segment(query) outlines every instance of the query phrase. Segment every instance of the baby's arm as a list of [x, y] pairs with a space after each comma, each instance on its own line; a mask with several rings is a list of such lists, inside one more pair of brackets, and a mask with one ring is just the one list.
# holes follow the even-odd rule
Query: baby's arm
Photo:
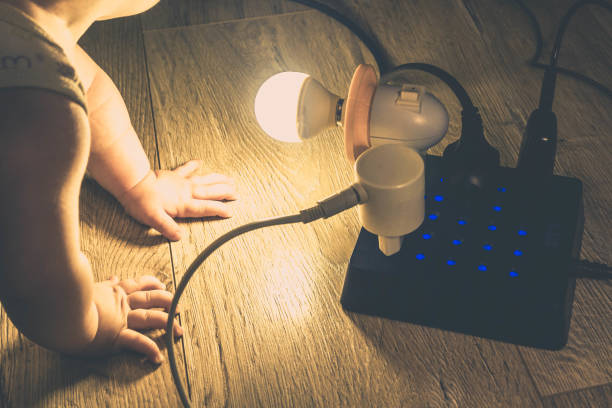
[[205, 176], [194, 175], [202, 163], [193, 160], [173, 171], [151, 171], [148, 160], [132, 125], [124, 101], [109, 76], [78, 46], [75, 61], [87, 88], [87, 97], [92, 143], [88, 169], [91, 175], [106, 189], [117, 198], [131, 216], [144, 223], [153, 227], [170, 239], [180, 239], [180, 229], [172, 217], [230, 216], [229, 207], [220, 200], [231, 200], [236, 198], [236, 191], [232, 180], [222, 175], [212, 174]]
[[[79, 192], [90, 149], [88, 118], [81, 107], [62, 96], [44, 90], [0, 90], [0, 189], [2, 196], [0, 203], [0, 299], [12, 321], [26, 336], [42, 346], [70, 354], [101, 354], [127, 348], [146, 354], [152, 361], [160, 361], [161, 354], [154, 341], [132, 329], [163, 328], [168, 317], [165, 312], [146, 309], [170, 306], [171, 294], [162, 290], [163, 285], [153, 277], [142, 278], [139, 282], [128, 280], [120, 282], [116, 279], [94, 284], [90, 264], [80, 250], [78, 210]], [[175, 331], [180, 335], [181, 329], [176, 324]]]
[[0, 202], [0, 298], [16, 326], [34, 341], [50, 348], [68, 352], [82, 349], [93, 340], [97, 330], [97, 315], [93, 302], [93, 281], [89, 263], [80, 253], [78, 235], [78, 198], [81, 178], [85, 169], [89, 148], [88, 128], [85, 115], [80, 107], [61, 96], [38, 90], [3, 91], [0, 95], [0, 190], [3, 196]]

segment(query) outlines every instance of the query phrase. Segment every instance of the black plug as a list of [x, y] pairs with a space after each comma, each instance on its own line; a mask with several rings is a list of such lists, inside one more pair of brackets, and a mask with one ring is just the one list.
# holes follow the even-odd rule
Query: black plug
[[556, 151], [557, 139], [557, 121], [556, 116], [552, 110], [556, 78], [556, 71], [550, 67], [545, 71], [542, 85], [539, 105], [538, 108], [531, 113], [523, 136], [518, 158], [517, 167], [526, 178], [530, 180], [544, 176], [552, 175], [553, 171]]
[[499, 166], [500, 153], [485, 140], [481, 117], [476, 107], [469, 110], [462, 110], [462, 133], [460, 139], [448, 145], [444, 151], [443, 160], [445, 179], [460, 190], [473, 191], [478, 191], [483, 189], [491, 179]]
[[526, 177], [535, 177], [552, 175], [553, 171], [556, 151], [557, 133], [557, 122], [555, 112], [544, 110], [538, 108], [532, 112], [528, 120], [522, 141], [518, 159], [517, 167]]

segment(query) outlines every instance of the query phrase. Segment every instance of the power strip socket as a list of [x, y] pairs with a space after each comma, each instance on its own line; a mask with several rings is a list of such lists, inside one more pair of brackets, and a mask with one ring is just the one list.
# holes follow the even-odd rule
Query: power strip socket
[[442, 158], [428, 155], [426, 159], [426, 208], [425, 221], [417, 230], [406, 236], [400, 252], [388, 257], [379, 251], [377, 237], [362, 228], [350, 260], [340, 302], [346, 310], [429, 326], [538, 348], [559, 349], [567, 343], [575, 282], [571, 269], [579, 254], [583, 228], [582, 183], [577, 179], [559, 176], [549, 176], [538, 182], [537, 186], [526, 184], [517, 169], [500, 167], [486, 188], [478, 191], [468, 192], [454, 188], [443, 177]]

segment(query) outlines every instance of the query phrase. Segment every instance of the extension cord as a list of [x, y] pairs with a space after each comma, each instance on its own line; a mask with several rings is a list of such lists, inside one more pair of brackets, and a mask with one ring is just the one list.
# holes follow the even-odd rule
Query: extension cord
[[572, 306], [575, 279], [571, 270], [579, 255], [583, 227], [582, 186], [580, 180], [559, 176], [548, 176], [538, 179], [537, 183], [526, 184], [522, 172], [514, 168], [497, 167], [484, 188], [468, 190], [455, 188], [443, 177], [443, 158], [427, 155], [426, 160], [426, 217], [420, 228], [405, 237], [401, 252], [388, 257], [379, 252], [377, 237], [362, 228], [350, 260], [340, 302], [346, 310], [460, 332], [539, 348], [558, 349], [566, 345]]

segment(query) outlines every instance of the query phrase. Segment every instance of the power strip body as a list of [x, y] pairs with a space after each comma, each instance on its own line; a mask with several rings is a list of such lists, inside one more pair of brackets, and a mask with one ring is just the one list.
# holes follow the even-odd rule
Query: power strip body
[[479, 191], [457, 191], [444, 179], [441, 157], [427, 155], [426, 160], [426, 208], [425, 221], [417, 230], [406, 236], [400, 253], [387, 257], [379, 251], [377, 237], [362, 228], [350, 260], [340, 302], [346, 310], [460, 332], [539, 348], [560, 349], [567, 341], [575, 281], [571, 274], [572, 265], [579, 255], [583, 226], [582, 187], [580, 180], [559, 176], [551, 176], [527, 186], [517, 169], [500, 167], [489, 186]]

